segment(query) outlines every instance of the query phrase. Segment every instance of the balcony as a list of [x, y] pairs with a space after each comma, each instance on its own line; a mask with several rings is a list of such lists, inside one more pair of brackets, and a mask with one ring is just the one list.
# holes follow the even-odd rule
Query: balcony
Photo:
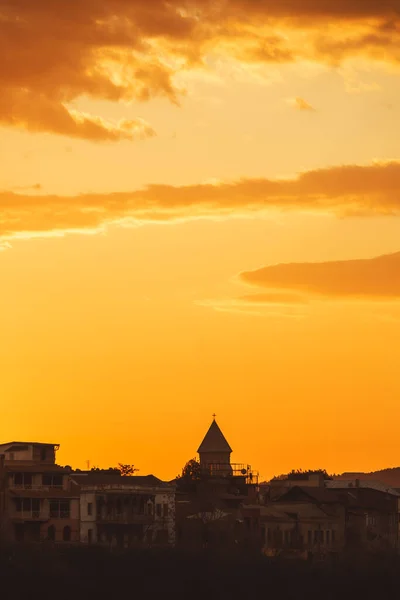
[[53, 519], [70, 519], [70, 511], [68, 510], [60, 510], [62, 511], [56, 510], [50, 510], [50, 518]]
[[53, 490], [62, 490], [64, 486], [60, 485], [54, 485], [48, 486], [40, 484], [31, 484], [27, 483], [21, 484], [16, 484], [11, 481], [10, 488], [14, 491], [21, 490], [21, 491], [25, 490], [40, 491], [44, 492], [48, 491], [49, 492]]
[[31, 510], [29, 511], [14, 511], [11, 516], [12, 520], [17, 521], [32, 521], [34, 522], [47, 521], [49, 517], [48, 511], [41, 510], [35, 511], [37, 510]]
[[126, 514], [110, 513], [112, 514], [99, 515], [97, 519], [98, 522], [106, 524], [107, 523], [112, 523], [126, 525], [149, 524], [153, 523], [154, 519], [154, 515], [138, 514]]
[[252, 470], [250, 465], [247, 465], [239, 463], [210, 463], [201, 467], [201, 471], [204, 476], [219, 477], [228, 477], [241, 478], [246, 484], [258, 484], [258, 472]]

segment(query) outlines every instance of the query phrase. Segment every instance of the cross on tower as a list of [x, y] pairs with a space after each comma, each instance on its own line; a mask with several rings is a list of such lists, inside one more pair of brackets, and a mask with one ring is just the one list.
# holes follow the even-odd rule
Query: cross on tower
[[212, 415], [215, 421], [216, 415], [214, 412], [213, 415]]

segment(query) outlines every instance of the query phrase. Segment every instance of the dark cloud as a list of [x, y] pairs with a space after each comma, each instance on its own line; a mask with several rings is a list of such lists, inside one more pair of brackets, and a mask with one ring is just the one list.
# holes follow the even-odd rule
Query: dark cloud
[[377, 60], [398, 62], [400, 58], [400, 0], [288, 0], [284, 2], [273, 0], [146, 0], [0, 0], [0, 83], [2, 91], [0, 105], [0, 124], [25, 128], [31, 131], [44, 131], [94, 140], [112, 140], [135, 138], [135, 132], [105, 122], [96, 115], [78, 115], [71, 110], [72, 102], [82, 96], [112, 100], [148, 100], [155, 96], [163, 96], [176, 103], [181, 92], [174, 78], [179, 71], [205, 65], [205, 57], [217, 51], [246, 62], [290, 62], [300, 59], [334, 62], [362, 53]]

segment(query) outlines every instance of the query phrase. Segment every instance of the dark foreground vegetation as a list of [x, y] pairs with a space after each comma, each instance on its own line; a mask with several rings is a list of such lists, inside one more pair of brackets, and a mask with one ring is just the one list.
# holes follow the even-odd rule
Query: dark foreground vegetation
[[81, 548], [5, 547], [0, 549], [0, 598], [13, 600], [50, 597], [56, 600], [87, 599], [127, 597], [146, 599], [160, 598], [171, 599], [175, 598], [212, 600], [257, 599], [265, 598], [321, 600], [368, 599], [382, 600], [400, 597], [400, 559], [396, 556], [371, 555], [363, 557], [342, 559], [335, 564], [320, 564], [264, 558], [258, 554], [249, 553], [225, 554], [150, 550], [118, 552], [95, 548]]

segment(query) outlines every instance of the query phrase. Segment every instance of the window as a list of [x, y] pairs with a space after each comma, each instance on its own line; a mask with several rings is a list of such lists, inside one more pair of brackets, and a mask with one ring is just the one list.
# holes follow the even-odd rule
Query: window
[[23, 485], [24, 481], [24, 474], [22, 473], [15, 473], [14, 476], [14, 483], [16, 486]]
[[88, 516], [91, 516], [93, 513], [93, 505], [90, 501], [87, 505], [87, 512]]
[[287, 545], [289, 542], [289, 538], [288, 531], [284, 531], [284, 543]]
[[368, 515], [368, 513], [366, 517], [367, 525], [368, 526], [375, 526], [376, 524], [376, 517], [373, 515]]
[[52, 525], [48, 527], [47, 534], [47, 539], [50, 541], [55, 541], [56, 535], [56, 531], [54, 525]]
[[311, 545], [312, 541], [312, 531], [310, 530], [308, 530], [308, 544]]
[[62, 488], [63, 484], [63, 479], [62, 475], [61, 475], [46, 474], [42, 476], [42, 482], [43, 486], [50, 487]]
[[149, 501], [147, 505], [147, 514], [149, 515], [153, 515], [153, 504]]
[[116, 502], [116, 513], [117, 515], [121, 515], [122, 513], [122, 503], [120, 498], [118, 498]]
[[279, 546], [282, 546], [283, 542], [283, 533], [278, 527], [277, 534], [277, 538]]
[[71, 540], [71, 529], [69, 526], [65, 526], [63, 530], [63, 541], [66, 542], [70, 542]]
[[88, 529], [88, 543], [91, 544], [93, 540], [93, 531], [92, 529]]
[[335, 542], [335, 530], [332, 530], [331, 533], [331, 539], [333, 545]]
[[314, 530], [314, 544], [317, 544], [319, 540], [319, 532], [318, 530]]
[[40, 515], [40, 500], [36, 498], [16, 498], [16, 511], [30, 514], [34, 517]]
[[322, 529], [320, 532], [320, 541], [323, 545], [324, 541], [324, 532]]
[[261, 538], [263, 545], [265, 544], [266, 540], [266, 531], [265, 527], [262, 527], [261, 530]]
[[157, 517], [161, 517], [162, 515], [162, 505], [160, 504], [156, 504], [156, 513]]
[[163, 515], [164, 517], [168, 517], [169, 511], [169, 507], [167, 503], [164, 503], [163, 506]]
[[47, 454], [46, 449], [45, 447], [42, 447], [40, 451], [41, 461], [46, 461]]
[[70, 518], [70, 504], [69, 500], [50, 500], [50, 518]]
[[14, 474], [14, 486], [19, 487], [27, 488], [28, 490], [32, 485], [32, 474], [30, 473], [26, 473], [20, 472]]
[[329, 545], [330, 543], [330, 532], [328, 529], [326, 532], [326, 544]]

